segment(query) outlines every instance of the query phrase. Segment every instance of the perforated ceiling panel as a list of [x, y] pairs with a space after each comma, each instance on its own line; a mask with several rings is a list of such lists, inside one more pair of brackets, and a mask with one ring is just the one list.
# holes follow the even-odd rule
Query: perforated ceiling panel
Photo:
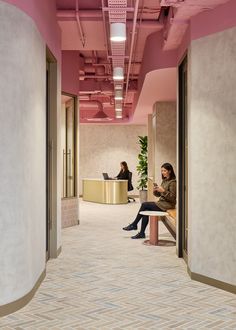
[[[127, 4], [127, 0], [108, 0], [108, 5], [109, 13], [108, 11], [109, 19], [109, 23], [126, 23]], [[125, 44], [125, 42], [118, 42], [120, 43], [115, 42], [111, 42], [112, 63], [113, 67], [120, 67], [124, 68]]]

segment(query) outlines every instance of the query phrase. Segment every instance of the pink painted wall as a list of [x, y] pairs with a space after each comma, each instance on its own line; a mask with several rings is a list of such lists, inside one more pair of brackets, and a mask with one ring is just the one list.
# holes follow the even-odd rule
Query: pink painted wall
[[80, 60], [79, 51], [62, 51], [62, 91], [73, 95], [78, 95], [79, 93], [79, 78]]
[[[169, 68], [177, 66], [177, 50], [173, 50], [163, 51], [163, 43], [164, 41], [162, 31], [160, 31], [150, 34], [146, 40], [146, 42], [144, 50], [144, 54], [138, 84], [138, 92], [135, 96], [134, 105], [132, 109], [132, 113], [134, 113], [136, 107], [139, 99], [140, 94], [142, 89], [146, 74], [150, 72], [155, 70]], [[168, 89], [168, 86], [165, 87]]]
[[24, 12], [33, 19], [38, 29], [46, 43], [48, 47], [59, 63], [61, 62], [61, 31], [58, 25], [56, 15], [56, 1], [54, 0], [2, 0], [15, 6]]
[[158, 31], [148, 36], [146, 40], [145, 48], [144, 49], [144, 53], [138, 86], [139, 90], [142, 86], [145, 76], [148, 72], [156, 70], [165, 68], [174, 67], [177, 65], [177, 51], [175, 50], [167, 51], [163, 51], [163, 38], [162, 31]]
[[228, 29], [236, 25], [236, 0], [231, 0], [225, 4], [217, 7], [211, 11], [206, 11], [196, 16], [191, 19], [191, 40], [199, 39], [199, 38]]

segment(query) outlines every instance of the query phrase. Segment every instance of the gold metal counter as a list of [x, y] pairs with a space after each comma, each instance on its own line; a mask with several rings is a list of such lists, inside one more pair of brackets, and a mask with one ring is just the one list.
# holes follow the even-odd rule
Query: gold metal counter
[[127, 195], [128, 181], [126, 180], [113, 180], [91, 179], [83, 179], [83, 200], [92, 202], [108, 204], [124, 204], [128, 202], [128, 193]]

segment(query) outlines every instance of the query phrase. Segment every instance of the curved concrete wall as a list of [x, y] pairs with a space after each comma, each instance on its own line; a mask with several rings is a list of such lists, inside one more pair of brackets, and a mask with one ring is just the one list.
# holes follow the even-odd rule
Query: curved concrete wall
[[1, 234], [0, 253], [1, 266], [0, 279], [0, 305], [4, 305], [20, 298], [27, 294], [33, 287], [45, 268], [45, 228], [46, 200], [45, 196], [46, 156], [45, 126], [46, 74], [45, 44], [36, 28], [32, 19], [15, 7], [0, 1], [0, 45], [1, 53], [0, 70], [1, 74], [0, 81], [0, 130], [1, 134], [0, 155], [0, 230]]
[[[2, 0], [15, 6], [26, 13], [27, 15], [31, 17], [45, 42], [52, 53], [57, 59], [60, 64], [61, 57], [61, 31], [58, 25], [56, 17], [56, 0], [45, 1], [33, 0]], [[11, 23], [14, 24], [14, 19]]]

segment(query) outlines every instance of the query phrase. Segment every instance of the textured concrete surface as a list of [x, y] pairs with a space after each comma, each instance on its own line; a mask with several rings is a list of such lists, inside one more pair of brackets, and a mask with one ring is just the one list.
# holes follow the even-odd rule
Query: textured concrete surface
[[82, 194], [82, 178], [102, 178], [102, 173], [107, 172], [112, 177], [117, 176], [120, 170], [120, 162], [125, 161], [127, 162], [129, 169], [133, 174], [132, 178], [134, 189], [133, 194], [139, 194], [136, 188], [138, 178], [136, 168], [138, 161], [137, 157], [140, 150], [138, 142], [138, 136], [147, 135], [147, 127], [144, 125], [85, 125], [80, 125], [80, 160], [79, 164], [80, 182], [80, 194]]
[[189, 231], [189, 264], [192, 271], [236, 286], [236, 243], [235, 239], [236, 225], [235, 217], [236, 209], [236, 171], [232, 170], [236, 161], [236, 146], [235, 142], [236, 136], [236, 95], [234, 86], [236, 82], [236, 40], [235, 36], [236, 27], [225, 31], [208, 36], [192, 42], [188, 58], [188, 136], [188, 209]]

